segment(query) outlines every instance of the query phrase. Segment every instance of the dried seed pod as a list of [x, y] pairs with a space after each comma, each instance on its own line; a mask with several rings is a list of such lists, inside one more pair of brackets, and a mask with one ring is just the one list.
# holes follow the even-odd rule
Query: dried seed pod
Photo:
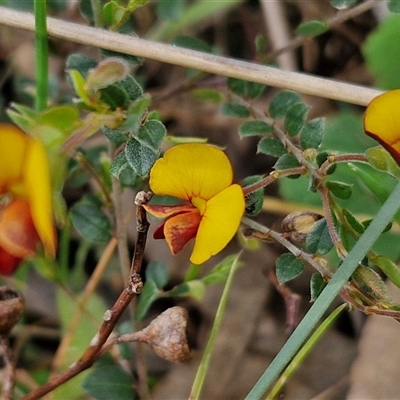
[[23, 313], [24, 309], [24, 301], [21, 295], [16, 291], [10, 288], [5, 286], [0, 286], [0, 334], [7, 334], [11, 330], [21, 317]]
[[190, 351], [187, 339], [187, 325], [188, 313], [184, 308], [176, 306], [168, 309], [162, 313], [150, 323], [147, 327], [140, 331], [135, 333], [135, 340], [148, 344], [158, 356], [170, 361], [181, 362], [188, 360], [190, 357]]
[[284, 218], [281, 225], [282, 229], [288, 236], [292, 241], [299, 243], [305, 243], [307, 235], [311, 230], [315, 223], [323, 217], [322, 215], [309, 211], [297, 211], [289, 214]]

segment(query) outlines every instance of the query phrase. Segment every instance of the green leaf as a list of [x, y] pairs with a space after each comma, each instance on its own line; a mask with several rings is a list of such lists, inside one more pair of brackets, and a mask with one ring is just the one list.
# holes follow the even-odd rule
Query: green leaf
[[329, 232], [325, 218], [323, 218], [315, 223], [315, 224], [311, 230], [308, 234], [306, 240], [306, 246], [308, 250], [312, 253], [316, 253], [322, 255], [328, 253], [332, 249], [333, 245]]
[[389, 0], [388, 5], [389, 12], [390, 11], [394, 13], [400, 13], [400, 1], [398, 0]]
[[325, 288], [326, 284], [322, 277], [319, 273], [315, 273], [311, 275], [310, 286], [310, 297], [312, 302], [314, 302], [318, 297], [324, 288]]
[[104, 365], [93, 368], [83, 383], [83, 388], [87, 394], [97, 400], [107, 400], [111, 399], [126, 400], [134, 400], [136, 397], [132, 376], [125, 371], [119, 365]]
[[110, 171], [112, 175], [118, 179], [125, 169], [129, 169], [133, 171], [128, 162], [126, 158], [126, 156], [124, 152], [120, 152], [112, 161], [110, 167]]
[[212, 48], [205, 42], [197, 38], [189, 36], [177, 36], [172, 42], [173, 45], [176, 46], [190, 49], [203, 52], [210, 53], [212, 52]]
[[241, 97], [248, 99], [255, 99], [261, 96], [265, 89], [265, 86], [261, 84], [255, 82], [251, 82], [233, 78], [228, 78], [227, 83], [228, 87], [232, 92]]
[[[237, 261], [237, 254], [233, 254], [228, 256], [215, 266], [210, 273], [204, 276], [201, 280], [205, 285], [215, 284], [220, 283], [225, 283], [232, 267]], [[236, 268], [239, 268], [243, 266], [243, 264], [239, 263]]]
[[[326, 151], [321, 151], [323, 152], [319, 152], [316, 157], [316, 162], [319, 168], [320, 167], [321, 167], [324, 162], [327, 161], [328, 157], [331, 153]], [[338, 164], [333, 164], [328, 168], [327, 173], [327, 175], [330, 175], [335, 172], [337, 165]]]
[[130, 166], [138, 176], [145, 177], [149, 172], [154, 163], [159, 156], [154, 151], [147, 147], [143, 145], [135, 139], [131, 138], [127, 143], [125, 148], [125, 152], [126, 158]]
[[372, 73], [376, 80], [376, 85], [381, 88], [386, 89], [395, 89], [400, 87], [400, 78], [398, 60], [392, 55], [400, 54], [400, 16], [396, 14], [392, 14], [379, 23], [376, 29], [369, 34], [363, 48], [363, 52], [368, 70]]
[[151, 261], [146, 267], [145, 274], [146, 272], [146, 281], [148, 280], [152, 280], [156, 284], [157, 288], [162, 289], [168, 282], [169, 277], [167, 268], [166, 268], [164, 264], [158, 261]]
[[85, 78], [91, 69], [95, 68], [97, 66], [97, 62], [93, 59], [83, 54], [75, 53], [73, 54], [72, 54], [67, 58], [65, 68], [67, 71], [72, 70], [76, 70]]
[[300, 136], [300, 143], [303, 149], [315, 148], [316, 149], [320, 146], [323, 138], [324, 126], [324, 118], [316, 118], [306, 123], [306, 124], [301, 131]]
[[390, 191], [386, 186], [383, 186], [381, 181], [377, 179], [377, 177], [369, 173], [364, 170], [353, 164], [349, 163], [349, 166], [353, 172], [357, 175], [369, 190], [375, 195], [378, 200], [382, 203], [389, 197]]
[[354, 215], [347, 209], [343, 208], [342, 211], [344, 217], [349, 226], [358, 234], [360, 234], [360, 235], [364, 233], [365, 229], [364, 225], [358, 221]]
[[128, 95], [130, 101], [134, 101], [138, 99], [143, 96], [143, 90], [139, 83], [130, 75], [129, 75], [124, 79], [120, 82], [120, 83], [125, 91]]
[[129, 103], [129, 99], [128, 95], [125, 91], [120, 84], [116, 84], [103, 88], [101, 91], [101, 101], [109, 105], [113, 109], [121, 108], [125, 106]]
[[214, 103], [217, 104], [221, 103], [225, 101], [225, 97], [219, 90], [208, 88], [197, 88], [190, 91], [190, 93], [197, 99], [201, 101]]
[[382, 271], [396, 286], [400, 288], [400, 270], [399, 266], [388, 258], [382, 255], [375, 256], [374, 254], [370, 254], [369, 257], [370, 261], [382, 270]]
[[276, 275], [279, 283], [284, 283], [294, 279], [302, 273], [304, 269], [304, 262], [296, 257], [291, 253], [283, 253], [276, 261]]
[[289, 109], [295, 104], [301, 102], [301, 97], [298, 93], [291, 91], [283, 91], [275, 95], [271, 101], [269, 107], [269, 113], [272, 118], [277, 119], [283, 119]]
[[185, 0], [165, 0], [157, 2], [156, 12], [158, 17], [161, 19], [171, 20], [174, 21], [179, 19], [183, 12], [185, 7]]
[[290, 107], [285, 115], [284, 121], [284, 125], [285, 129], [290, 136], [294, 136], [298, 134], [303, 127], [310, 107], [303, 103], [296, 103]]
[[297, 35], [304, 37], [314, 37], [322, 34], [328, 31], [329, 27], [328, 23], [324, 21], [315, 20], [311, 20], [300, 24], [296, 30]]
[[259, 120], [254, 120], [256, 121], [246, 121], [242, 124], [240, 125], [239, 130], [239, 135], [242, 137], [254, 136], [268, 134], [273, 132], [273, 127], [270, 125], [264, 122]]
[[366, 150], [365, 154], [369, 163], [378, 170], [383, 171], [389, 174], [398, 179], [400, 179], [400, 168], [398, 164], [394, 160], [392, 156], [381, 146], [377, 146]]
[[129, 107], [127, 111], [127, 117], [123, 124], [119, 125], [119, 129], [135, 133], [139, 131], [143, 117], [147, 110], [151, 102], [151, 96], [146, 93], [141, 97], [134, 101]]
[[[299, 167], [300, 165], [299, 161], [297, 159], [294, 155], [290, 153], [286, 153], [280, 157], [279, 158], [275, 164], [274, 167], [276, 171]], [[292, 179], [296, 179], [301, 176], [299, 174], [295, 174], [288, 177]]]
[[[80, 303], [76, 297], [71, 297], [71, 293], [68, 293], [61, 285], [55, 286], [56, 292], [56, 303], [59, 319], [61, 326], [60, 334], [64, 337], [67, 333], [72, 335], [69, 345], [61, 360], [60, 367], [64, 370], [70, 367], [72, 363], [76, 362], [87, 348], [98, 330], [98, 322], [97, 318], [101, 318], [106, 307], [100, 296], [93, 292], [84, 304]], [[70, 399], [73, 392], [73, 399], [84, 398], [84, 392], [82, 386], [82, 382], [89, 371], [83, 371], [83, 373], [59, 386], [53, 394], [56, 399]], [[74, 329], [71, 330], [71, 323], [74, 323]]]
[[337, 9], [342, 10], [350, 7], [357, 3], [358, 0], [330, 0], [330, 4]]
[[350, 198], [352, 194], [352, 185], [343, 182], [335, 181], [327, 181], [326, 184], [327, 188], [331, 191], [332, 194], [339, 198], [344, 199], [346, 200]]
[[[264, 189], [262, 188], [245, 196], [246, 203], [245, 210], [245, 214], [249, 216], [254, 216], [258, 214], [262, 209], [264, 197]], [[256, 175], [247, 177], [241, 181], [241, 186], [244, 187], [252, 184], [262, 180], [263, 176], [261, 175]]]
[[111, 129], [106, 126], [102, 126], [102, 130], [106, 137], [118, 147], [120, 146], [128, 140], [128, 134], [125, 130], [117, 128], [118, 129]]
[[385, 285], [383, 281], [379, 275], [373, 270], [371, 268], [360, 265], [355, 271], [352, 276], [353, 280], [361, 290], [363, 292], [376, 299], [386, 301], [391, 301], [391, 298]]
[[273, 137], [268, 137], [266, 138], [262, 138], [258, 144], [257, 149], [257, 153], [262, 153], [271, 156], [276, 157], [280, 157], [287, 153], [287, 151], [285, 147], [282, 142], [278, 139]]
[[206, 287], [204, 281], [197, 279], [182, 283], [177, 286], [168, 292], [167, 293], [169, 297], [185, 297], [189, 296], [194, 298], [200, 301], [204, 296]]
[[135, 320], [141, 320], [146, 314], [151, 305], [158, 297], [160, 293], [160, 289], [157, 286], [156, 282], [152, 280], [149, 280], [144, 283], [142, 291], [139, 297], [139, 302], [138, 307], [135, 314]]
[[71, 209], [71, 219], [74, 227], [85, 239], [95, 242], [106, 242], [110, 240], [111, 236], [111, 224], [109, 219], [105, 213], [101, 210], [99, 206], [93, 203], [77, 203]]
[[222, 114], [231, 117], [242, 118], [246, 118], [250, 116], [250, 112], [246, 106], [236, 103], [224, 103], [222, 107]]
[[145, 124], [140, 126], [138, 134], [135, 136], [136, 140], [153, 151], [154, 153], [158, 154], [160, 150], [161, 145], [165, 137], [167, 132], [165, 127], [160, 121], [156, 120], [150, 120], [145, 122]]

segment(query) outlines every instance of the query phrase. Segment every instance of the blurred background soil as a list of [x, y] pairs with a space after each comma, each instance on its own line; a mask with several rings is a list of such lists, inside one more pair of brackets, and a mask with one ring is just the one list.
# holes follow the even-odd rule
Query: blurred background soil
[[[245, 267], [238, 270], [202, 397], [208, 400], [244, 398], [289, 336], [284, 300], [270, 280], [275, 261], [283, 249], [273, 244], [261, 244], [262, 249], [244, 254]], [[287, 386], [282, 399], [400, 399], [398, 323], [383, 317], [366, 317], [355, 311], [343, 314], [335, 326], [321, 340]], [[250, 175], [270, 173], [274, 160], [256, 152], [257, 142], [251, 139], [241, 140], [237, 132], [240, 121], [222, 115], [217, 105], [198, 101], [191, 93], [186, 71], [180, 68], [145, 59], [136, 72], [153, 98], [152, 108], [158, 110], [171, 135], [208, 137], [211, 143], [223, 146], [233, 163], [237, 181]], [[217, 49], [224, 56], [256, 61], [255, 39], [261, 33], [266, 39], [266, 53], [287, 44], [299, 22], [312, 19], [326, 20], [336, 12], [327, 1], [267, 1], [247, 0], [180, 33], [200, 38]], [[275, 60], [283, 68], [370, 86], [375, 84], [365, 66], [361, 50], [367, 35], [380, 23], [380, 10], [376, 8], [343, 23], [317, 38], [307, 40], [299, 47], [285, 53]], [[158, 378], [151, 397], [155, 399], [185, 400], [188, 396], [222, 290], [220, 285], [209, 287], [202, 301], [188, 300], [179, 303], [188, 309], [195, 326], [195, 348], [192, 360], [182, 364], [171, 364], [149, 354], [149, 373]], [[0, 59], [3, 103], [22, 102], [21, 94], [15, 85], [16, 79], [32, 79], [34, 75], [33, 34], [0, 26]], [[51, 38], [51, 78], [59, 87], [59, 93], [71, 94], [65, 80], [64, 68], [66, 56], [77, 51], [98, 58], [98, 50]], [[28, 312], [57, 320], [52, 303], [52, 290], [43, 279], [34, 276], [27, 295]], [[188, 252], [172, 258], [164, 243], [149, 240], [146, 255], [147, 261], [161, 260], [167, 264], [173, 279], [179, 282], [186, 272], [180, 267], [187, 264]], [[312, 272], [311, 268], [288, 286], [294, 296], [299, 296], [299, 319], [310, 307], [309, 280]], [[139, 37], [149, 37], [156, 23], [151, 5], [137, 10], [134, 17]], [[312, 106], [310, 117], [334, 115], [340, 106], [332, 101], [319, 98], [305, 97], [305, 101]], [[286, 211], [265, 209], [257, 218], [268, 226], [277, 228]], [[74, 0], [64, 10], [52, 10], [56, 17], [83, 23]], [[260, 108], [265, 108], [276, 89], [269, 87], [257, 102]], [[207, 76], [199, 84], [223, 85], [226, 78]], [[233, 242], [212, 264], [240, 248]], [[158, 301], [152, 309], [153, 315], [172, 304]], [[71, 190], [64, 193], [68, 200], [76, 200], [82, 193]], [[267, 187], [266, 196], [279, 197], [278, 187]], [[127, 192], [124, 198], [126, 209], [131, 208], [133, 193]], [[100, 136], [95, 136], [87, 145], [103, 141]], [[136, 234], [132, 226], [131, 239]]]

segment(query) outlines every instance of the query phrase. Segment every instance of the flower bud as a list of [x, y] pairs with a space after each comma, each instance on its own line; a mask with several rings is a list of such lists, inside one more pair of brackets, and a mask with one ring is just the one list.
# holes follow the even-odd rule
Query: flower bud
[[323, 217], [319, 214], [309, 211], [297, 211], [289, 214], [284, 218], [281, 225], [282, 229], [292, 241], [299, 243], [304, 243], [308, 234], [311, 230], [315, 223]]
[[23, 313], [24, 309], [24, 301], [22, 297], [19, 293], [14, 290], [10, 288], [5, 286], [0, 286], [0, 334], [7, 334], [11, 330], [21, 317]]

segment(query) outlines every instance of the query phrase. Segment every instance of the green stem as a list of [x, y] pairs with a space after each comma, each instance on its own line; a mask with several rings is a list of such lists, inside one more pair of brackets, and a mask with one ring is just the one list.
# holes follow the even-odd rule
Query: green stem
[[377, 239], [386, 226], [392, 219], [400, 205], [398, 200], [400, 196], [400, 182], [395, 188], [387, 200], [369, 226], [343, 262], [340, 267], [293, 333], [289, 338], [278, 354], [245, 399], [250, 400], [260, 399], [274, 381], [297, 352], [326, 310], [338, 294], [373, 244]]
[[233, 262], [222, 294], [216, 314], [213, 326], [205, 349], [194, 381], [189, 399], [192, 400], [196, 400], [200, 399], [200, 395], [203, 385], [206, 376], [216, 340], [222, 321], [226, 307], [230, 291], [233, 281], [234, 274], [237, 268], [240, 255], [240, 252]]
[[266, 400], [272, 400], [278, 397], [282, 390], [284, 386], [304, 360], [317, 343], [318, 341], [329, 328], [336, 319], [345, 308], [348, 304], [343, 304], [336, 308], [321, 324], [303, 346], [296, 355], [291, 362], [287, 367], [266, 398]]
[[48, 51], [47, 28], [46, 18], [47, 16], [47, 11], [46, 0], [34, 0], [35, 28], [35, 43], [36, 65], [36, 84], [37, 90], [35, 104], [35, 108], [37, 111], [41, 111], [46, 108], [48, 95]]

